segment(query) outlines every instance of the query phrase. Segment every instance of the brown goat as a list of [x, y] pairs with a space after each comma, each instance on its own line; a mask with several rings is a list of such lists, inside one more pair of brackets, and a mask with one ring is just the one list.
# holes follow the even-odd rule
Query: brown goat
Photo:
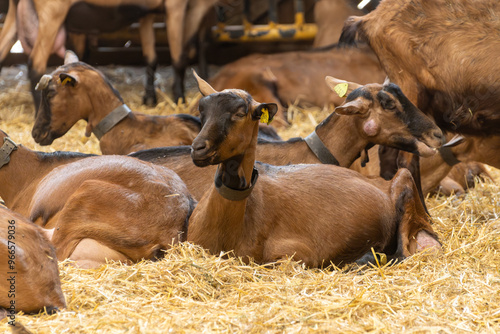
[[[56, 154], [43, 154], [29, 150], [21, 145], [15, 146], [10, 145], [12, 152], [6, 157], [11, 159], [0, 170], [0, 194], [8, 207], [24, 215], [37, 224], [48, 229], [54, 229], [51, 241], [55, 244], [58, 259], [69, 258], [76, 261], [78, 265], [86, 267], [96, 266], [108, 260], [115, 260], [129, 263], [145, 259], [159, 258], [172, 243], [185, 238], [186, 224], [193, 205], [191, 198], [184, 184], [175, 173], [165, 168], [123, 156], [96, 156], [76, 155], [73, 162], [68, 162], [72, 158], [61, 158]], [[0, 140], [7, 143], [12, 142], [2, 133]]]
[[[365, 150], [374, 144], [383, 144], [427, 156], [435, 152], [430, 148], [440, 146], [444, 138], [438, 127], [407, 100], [397, 86], [387, 83], [383, 85], [373, 84], [362, 86], [333, 78], [327, 77], [328, 84], [333, 88], [339, 83], [348, 85], [346, 103], [336, 108], [335, 112], [325, 119], [307, 139], [295, 138], [285, 141], [259, 141], [256, 151], [256, 160], [277, 165], [282, 165], [302, 163], [329, 163], [347, 167]], [[201, 170], [194, 165], [189, 155], [190, 147], [166, 147], [133, 153], [132, 156], [171, 168], [181, 177], [194, 197], [199, 200], [211, 183], [214, 170], [207, 169]], [[323, 154], [328, 159], [324, 160], [317, 157], [318, 146], [324, 145]], [[315, 138], [316, 143], [311, 144], [311, 138]]]
[[334, 46], [324, 50], [300, 51], [266, 55], [256, 54], [245, 57], [223, 67], [210, 81], [211, 85], [218, 90], [229, 88], [236, 88], [246, 90], [257, 100], [273, 102], [277, 104], [279, 108], [277, 120], [279, 125], [286, 125], [285, 111], [288, 105], [296, 103], [303, 106], [317, 106], [322, 107], [332, 105], [337, 106], [343, 103], [343, 99], [333, 93], [323, 84], [325, 73], [340, 78], [350, 81], [365, 84], [384, 81], [385, 75], [373, 53], [367, 48], [360, 50], [354, 48], [342, 49]]
[[354, 43], [356, 36], [369, 44], [378, 57], [383, 68], [389, 76], [421, 110], [432, 115], [440, 127], [451, 131], [480, 136], [500, 134], [500, 65], [497, 58], [500, 47], [500, 19], [500, 3], [496, 0], [479, 0], [475, 1], [461, 0], [452, 1], [442, 0], [429, 1], [423, 0], [385, 0], [372, 12], [362, 17], [351, 17], [346, 23], [339, 43], [350, 45]]
[[50, 145], [54, 139], [58, 138], [65, 134], [78, 120], [83, 119], [87, 121], [86, 135], [90, 136], [92, 132], [100, 139], [100, 147], [103, 154], [125, 154], [144, 149], [155, 147], [183, 145], [190, 145], [200, 129], [199, 118], [186, 114], [180, 114], [165, 116], [152, 116], [131, 112], [119, 94], [101, 72], [87, 64], [80, 62], [73, 53], [67, 53], [65, 65], [58, 67], [52, 74], [42, 77], [38, 87], [42, 92], [42, 102], [36, 116], [32, 134], [36, 142], [45, 145]]
[[44, 235], [42, 228], [35, 225], [19, 214], [11, 211], [0, 205], [0, 264], [0, 310], [0, 314], [2, 308], [6, 310], [8, 319], [15, 324], [15, 313], [21, 311], [25, 313], [33, 313], [45, 310], [50, 313], [60, 308], [66, 307], [65, 299], [61, 289], [56, 253], [54, 248]]
[[277, 105], [256, 102], [247, 92], [239, 90], [226, 90], [219, 93], [201, 79], [197, 77], [200, 90], [205, 97], [200, 100], [199, 109], [203, 127], [192, 145], [192, 160], [198, 166], [218, 165], [214, 183], [199, 202], [191, 217], [187, 240], [199, 244], [214, 253], [233, 250], [236, 256], [253, 258], [257, 263], [268, 263], [289, 256], [301, 261], [308, 267], [319, 267], [333, 263], [337, 265], [354, 261], [360, 258], [372, 248], [378, 252], [384, 252], [395, 258], [400, 259], [428, 247], [440, 247], [418, 195], [410, 174], [407, 170], [401, 169], [393, 180], [369, 179], [351, 170], [331, 165], [294, 165], [278, 167], [269, 165], [255, 165], [257, 138], [259, 120], [271, 119], [277, 111]]

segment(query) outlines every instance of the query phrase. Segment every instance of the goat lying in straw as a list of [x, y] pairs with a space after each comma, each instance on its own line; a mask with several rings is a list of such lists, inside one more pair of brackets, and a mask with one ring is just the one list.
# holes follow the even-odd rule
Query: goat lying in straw
[[0, 206], [0, 255], [1, 259], [0, 266], [0, 320], [2, 316], [2, 308], [8, 313], [9, 318], [17, 312], [31, 313], [45, 310], [49, 313], [66, 306], [65, 298], [61, 289], [56, 253], [53, 247], [43, 234], [42, 228], [35, 225], [19, 214]]
[[66, 133], [78, 120], [85, 119], [88, 123], [85, 135], [90, 136], [93, 132], [100, 141], [100, 147], [103, 154], [126, 154], [136, 151], [153, 147], [184, 145], [190, 145], [200, 129], [200, 123], [198, 118], [187, 114], [180, 114], [165, 116], [152, 116], [131, 112], [119, 94], [102, 74], [92, 67], [79, 61], [73, 53], [67, 51], [64, 65], [58, 68], [51, 75], [44, 75], [36, 88], [42, 91], [41, 104], [36, 116], [32, 134], [36, 142], [45, 145], [50, 145], [53, 141]]
[[192, 210], [193, 203], [185, 185], [175, 173], [165, 168], [124, 156], [91, 156], [72, 153], [49, 154], [32, 151], [21, 145], [15, 145], [3, 131], [0, 135], [0, 142], [3, 142], [0, 173], [0, 195], [8, 207], [27, 217], [36, 224], [45, 228], [55, 247], [58, 259], [70, 258], [82, 267], [92, 267], [104, 263], [107, 259], [130, 263], [146, 259], [158, 259], [171, 244], [185, 239], [188, 218]]
[[351, 170], [326, 164], [278, 166], [255, 164], [259, 120], [269, 121], [277, 111], [276, 104], [257, 103], [246, 91], [234, 90], [215, 91], [208, 83], [197, 77], [200, 90], [205, 97], [200, 100], [199, 109], [203, 126], [200, 133], [192, 144], [192, 159], [197, 166], [218, 165], [214, 182], [198, 204], [191, 216], [187, 239], [208, 249], [215, 254], [220, 252], [234, 250], [235, 256], [250, 257], [259, 263], [269, 263], [290, 255], [310, 267], [318, 267], [332, 263], [337, 265], [357, 260], [373, 248], [377, 252], [389, 253], [390, 257], [400, 259], [430, 247], [441, 248], [418, 196], [414, 182], [406, 169], [401, 169], [391, 181], [367, 178]]

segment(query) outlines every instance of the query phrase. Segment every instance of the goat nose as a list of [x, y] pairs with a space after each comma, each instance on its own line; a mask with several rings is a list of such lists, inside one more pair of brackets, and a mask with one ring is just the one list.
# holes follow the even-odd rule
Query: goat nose
[[198, 141], [194, 141], [192, 144], [192, 150], [194, 151], [198, 151], [205, 150], [207, 147], [206, 141], [202, 140]]
[[433, 134], [435, 138], [439, 139], [440, 141], [441, 139], [441, 144], [444, 144], [446, 142], [446, 138], [442, 132], [443, 131], [435, 131]]

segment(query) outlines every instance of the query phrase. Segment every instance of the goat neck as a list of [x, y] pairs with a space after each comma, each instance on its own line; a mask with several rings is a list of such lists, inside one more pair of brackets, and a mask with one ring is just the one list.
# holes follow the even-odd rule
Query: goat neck
[[[124, 104], [123, 102], [112, 94], [101, 93], [99, 94], [95, 94], [94, 98], [90, 99], [91, 105], [87, 119], [88, 123], [86, 133], [86, 135], [90, 135], [91, 132], [111, 113], [116, 109]], [[113, 129], [108, 130], [112, 131]]]
[[258, 123], [253, 132], [252, 140], [249, 146], [243, 155], [233, 157], [219, 164], [216, 179], [220, 178], [223, 184], [228, 187], [234, 189], [245, 189], [249, 187], [252, 178], [254, 167], [257, 143]]
[[[243, 228], [247, 203], [247, 198], [240, 200], [233, 200], [223, 197], [216, 188], [215, 181], [200, 201], [195, 212], [190, 220], [190, 226], [188, 230], [188, 240], [200, 245], [215, 253], [234, 248], [238, 242], [237, 237], [241, 234], [236, 231]], [[255, 160], [257, 142], [258, 126], [257, 122], [253, 132], [253, 137], [250, 145], [247, 149], [244, 154], [229, 159], [219, 164], [215, 177], [216, 180], [220, 179], [225, 186], [232, 189], [242, 190], [254, 185], [250, 184], [251, 183]], [[229, 234], [219, 235], [215, 232], [207, 233], [208, 230], [221, 232], [230, 230], [234, 232]], [[206, 219], [200, 216], [213, 217], [215, 219]], [[196, 222], [201, 219], [205, 221], [201, 224]]]
[[[316, 127], [315, 132], [330, 152], [338, 161], [340, 167], [348, 167], [359, 157], [361, 152], [369, 146], [369, 141], [358, 133], [358, 130], [360, 121], [359, 117], [343, 116], [333, 113], [329, 116]], [[311, 150], [309, 154], [314, 154]]]

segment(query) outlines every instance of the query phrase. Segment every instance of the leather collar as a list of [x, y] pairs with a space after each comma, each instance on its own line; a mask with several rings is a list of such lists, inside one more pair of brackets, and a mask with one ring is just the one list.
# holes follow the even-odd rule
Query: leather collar
[[326, 164], [339, 165], [338, 161], [331, 153], [318, 136], [316, 132], [314, 131], [304, 139], [304, 140], [308, 146], [320, 161], [321, 163]]
[[234, 189], [227, 186], [223, 184], [221, 177], [217, 170], [214, 182], [215, 182], [215, 187], [219, 194], [224, 198], [228, 200], [235, 201], [240, 201], [246, 199], [251, 193], [257, 181], [258, 177], [258, 170], [254, 167], [253, 169], [250, 186], [244, 189]]
[[0, 168], [9, 163], [10, 161], [10, 155], [12, 151], [17, 150], [17, 146], [15, 142], [11, 139], [8, 137], [4, 137], [4, 143], [0, 149]]
[[439, 148], [439, 152], [444, 161], [450, 166], [454, 167], [453, 166], [461, 162], [461, 161], [457, 159], [455, 155], [453, 153], [450, 147], [443, 146]]
[[92, 131], [96, 136], [100, 140], [105, 134], [126, 117], [128, 116], [131, 110], [125, 103], [115, 109], [100, 121], [97, 125]]

